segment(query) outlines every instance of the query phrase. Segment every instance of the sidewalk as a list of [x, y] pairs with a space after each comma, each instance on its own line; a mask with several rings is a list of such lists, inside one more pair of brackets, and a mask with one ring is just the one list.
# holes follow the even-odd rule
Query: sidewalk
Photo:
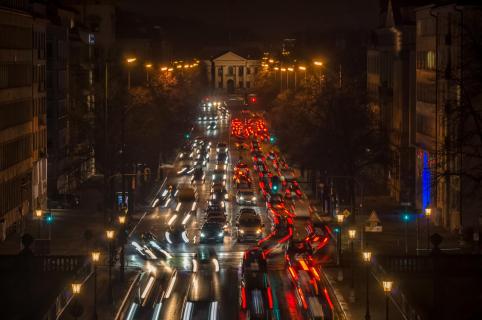
[[[113, 269], [112, 290], [113, 302], [110, 304], [108, 297], [109, 292], [108, 279], [108, 266], [99, 266], [97, 269], [97, 319], [114, 319], [116, 313], [124, 299], [131, 285], [135, 279], [138, 273], [138, 269], [132, 268], [126, 269], [124, 281], [121, 283], [118, 277], [119, 275], [119, 267], [115, 266]], [[89, 320], [94, 319], [94, 279], [93, 274], [82, 287], [77, 300], [83, 308], [83, 312], [81, 316], [77, 318], [72, 316], [70, 308], [72, 304], [72, 301], [60, 318], [63, 320], [77, 319], [82, 320], [82, 319]]]

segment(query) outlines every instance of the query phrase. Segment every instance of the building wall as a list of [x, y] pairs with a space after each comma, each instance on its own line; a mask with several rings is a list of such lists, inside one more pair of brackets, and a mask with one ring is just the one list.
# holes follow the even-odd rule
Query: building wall
[[[0, 7], [0, 209], [1, 229], [6, 229], [13, 231], [16, 225], [21, 227], [21, 222], [26, 215], [30, 214], [33, 206], [32, 201], [32, 170], [34, 157], [33, 150], [34, 113], [32, 79], [32, 31], [33, 19], [29, 14]], [[0, 239], [4, 238], [5, 233], [1, 230]]]
[[240, 57], [230, 52], [229, 52], [205, 64], [208, 69], [209, 79], [208, 79], [212, 85], [214, 90], [220, 92], [227, 92], [231, 82], [235, 92], [244, 91], [249, 91], [255, 88], [255, 80], [260, 64], [259, 60], [251, 60]]

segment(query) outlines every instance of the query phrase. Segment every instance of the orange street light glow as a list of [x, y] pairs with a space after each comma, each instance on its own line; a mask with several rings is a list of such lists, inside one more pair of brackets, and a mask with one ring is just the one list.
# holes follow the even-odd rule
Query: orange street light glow
[[322, 66], [323, 64], [323, 62], [319, 61], [314, 61], [314, 64], [317, 66]]
[[136, 61], [138, 59], [134, 57], [131, 58], [128, 58], [126, 59], [127, 63], [132, 63]]

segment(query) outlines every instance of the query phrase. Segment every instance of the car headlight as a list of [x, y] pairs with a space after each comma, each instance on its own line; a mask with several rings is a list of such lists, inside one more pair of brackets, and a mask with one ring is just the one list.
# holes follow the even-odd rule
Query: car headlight
[[260, 234], [262, 232], [261, 228], [258, 228], [256, 231], [257, 234]]
[[242, 234], [244, 234], [245, 233], [243, 229], [241, 229], [238, 231]]
[[223, 177], [224, 181], [227, 177], [226, 174], [224, 174]]
[[252, 199], [253, 203], [254, 202], [258, 199], [257, 198], [253, 196]]
[[228, 194], [225, 194], [224, 197], [225, 200], [229, 199], [228, 198]]
[[241, 195], [240, 200], [243, 201], [244, 199], [243, 195], [242, 197]]
[[224, 232], [220, 232], [219, 234], [218, 232], [218, 237], [222, 237], [224, 234]]
[[203, 239], [205, 236], [205, 235], [202, 231], [200, 235]]

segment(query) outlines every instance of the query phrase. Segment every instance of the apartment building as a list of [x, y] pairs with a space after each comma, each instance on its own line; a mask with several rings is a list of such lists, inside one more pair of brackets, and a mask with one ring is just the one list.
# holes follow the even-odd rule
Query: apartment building
[[468, 104], [480, 111], [480, 90], [473, 90], [482, 80], [470, 76], [481, 54], [477, 50], [481, 27], [482, 9], [480, 5], [462, 5], [458, 2], [439, 6], [430, 5], [416, 9], [417, 32], [416, 43], [416, 196], [418, 208], [431, 208], [433, 222], [453, 230], [471, 229], [478, 231], [480, 223], [480, 209], [482, 205], [480, 189], [471, 175], [478, 175], [477, 167], [482, 163], [474, 154], [471, 133], [479, 118], [473, 118], [467, 110]]
[[45, 20], [32, 14], [28, 1], [9, 1], [0, 3], [0, 239], [4, 239], [9, 232], [22, 232], [26, 217], [31, 214], [34, 209], [44, 207], [46, 202], [46, 139], [45, 102]]

